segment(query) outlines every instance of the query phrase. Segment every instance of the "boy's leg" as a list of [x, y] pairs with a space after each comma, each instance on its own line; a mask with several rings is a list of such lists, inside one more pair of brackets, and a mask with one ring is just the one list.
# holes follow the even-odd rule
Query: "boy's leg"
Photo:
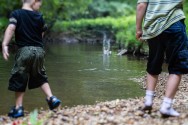
[[146, 80], [147, 86], [147, 90], [151, 91], [155, 91], [155, 89], [158, 79], [158, 75], [152, 75], [148, 73], [147, 76], [147, 82]]
[[23, 99], [25, 92], [15, 92], [15, 96], [16, 102], [15, 108], [17, 109], [23, 105]]
[[9, 80], [9, 85], [8, 89], [15, 92], [15, 106], [12, 107], [8, 114], [9, 118], [10, 117], [16, 118], [24, 116], [23, 99], [25, 92], [28, 80], [28, 75], [26, 71], [28, 65], [24, 65], [27, 63], [25, 63], [27, 59], [25, 57], [25, 50], [24, 48], [20, 48], [16, 55], [15, 62], [13, 69], [11, 71], [11, 76]]
[[158, 80], [158, 75], [152, 75], [148, 73], [147, 76], [146, 82], [147, 84], [147, 88], [145, 98], [145, 102], [144, 103], [145, 105], [143, 109], [142, 108], [143, 111], [148, 110], [150, 111], [151, 109], [152, 111], [152, 107], [154, 95], [155, 88]]
[[158, 76], [161, 72], [162, 70], [162, 66], [164, 58], [164, 54], [165, 48], [163, 44], [165, 44], [160, 40], [160, 36], [158, 37], [153, 38], [149, 40], [148, 39], [149, 52], [149, 56], [147, 64], [147, 73], [148, 71], [147, 77], [146, 84], [147, 82], [147, 87], [145, 99], [145, 108], [144, 106], [143, 110], [151, 110], [152, 108], [154, 93], [156, 85], [158, 80]]
[[181, 115], [172, 108], [173, 99], [175, 95], [177, 90], [180, 83], [181, 77], [181, 75], [171, 74], [170, 73], [167, 83], [167, 85], [164, 99], [162, 104], [161, 107], [160, 111], [163, 116], [178, 116]]
[[183, 75], [170, 74], [168, 79], [167, 84], [166, 90], [165, 97], [173, 99], [175, 95], [181, 80], [181, 76]]
[[147, 87], [145, 99], [145, 106], [152, 106], [153, 102], [154, 93], [158, 78], [158, 75], [152, 75], [148, 73], [147, 76], [147, 81], [146, 79]]
[[49, 106], [50, 110], [52, 110], [56, 108], [60, 105], [61, 101], [57, 98], [54, 96], [53, 96], [52, 92], [48, 83], [46, 83], [48, 82], [44, 83], [41, 87], [42, 90], [47, 97], [47, 99], [46, 100]]
[[[46, 96], [46, 100], [48, 103], [49, 107], [51, 110], [58, 107], [60, 105], [61, 101], [54, 96], [53, 95], [50, 87], [48, 83], [48, 77], [47, 77], [44, 65], [44, 61], [45, 53], [44, 49], [40, 47], [30, 47], [31, 53], [34, 53], [35, 55], [36, 56], [32, 59], [33, 63], [32, 61], [32, 67], [33, 67], [31, 71], [30, 69], [30, 78], [28, 84], [28, 88], [31, 89], [37, 88], [40, 87]], [[36, 84], [33, 84], [34, 83]]]
[[48, 100], [49, 100], [51, 96], [53, 96], [52, 92], [48, 83], [44, 83], [41, 87], [42, 90], [46, 96]]
[[164, 32], [164, 38], [167, 42], [168, 41], [166, 45], [167, 45], [166, 54], [167, 61], [169, 65], [168, 67], [169, 73], [170, 74], [167, 83], [167, 88], [166, 86], [165, 96], [163, 102], [161, 106], [160, 111], [163, 116], [177, 116], [181, 115], [172, 108], [173, 99], [175, 95], [181, 79], [181, 75], [179, 74], [183, 74], [187, 73], [187, 56], [188, 40], [186, 32], [186, 28], [184, 24], [183, 20], [180, 21], [178, 21], [172, 25], [167, 29]]
[[15, 103], [16, 103], [15, 106], [13, 106], [8, 114], [9, 117], [16, 118], [24, 116], [24, 109], [22, 105], [23, 103], [23, 99], [25, 92], [15, 92], [15, 100], [16, 98]]

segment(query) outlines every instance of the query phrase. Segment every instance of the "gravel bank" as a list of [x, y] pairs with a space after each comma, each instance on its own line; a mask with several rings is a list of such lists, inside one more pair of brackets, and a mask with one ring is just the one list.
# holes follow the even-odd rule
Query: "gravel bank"
[[[72, 108], [67, 107], [61, 108], [54, 112], [39, 110], [37, 117], [39, 119], [34, 121], [38, 124], [51, 125], [188, 125], [188, 75], [184, 75], [175, 98], [174, 103], [174, 108], [181, 113], [181, 116], [177, 118], [173, 117], [169, 118], [162, 118], [158, 110], [162, 100], [164, 93], [165, 85], [167, 78], [167, 74], [163, 72], [160, 76], [156, 91], [156, 96], [155, 96], [153, 109], [151, 114], [145, 113], [139, 110], [143, 105], [144, 98], [138, 98], [122, 100], [117, 99], [112, 101], [105, 102], [101, 102], [94, 105], [79, 105], [75, 107], [70, 107]], [[28, 115], [26, 117], [17, 119], [11, 119], [5, 116], [1, 116], [0, 121], [1, 124], [13, 125], [26, 124], [30, 124], [33, 122], [29, 122], [32, 116]], [[138, 79], [133, 79], [139, 83], [142, 89], [145, 89], [145, 77]]]

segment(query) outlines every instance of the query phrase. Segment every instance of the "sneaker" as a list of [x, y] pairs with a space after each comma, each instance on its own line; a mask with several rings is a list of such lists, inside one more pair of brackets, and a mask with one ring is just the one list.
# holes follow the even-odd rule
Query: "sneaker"
[[149, 106], [145, 105], [141, 110], [141, 111], [146, 112], [148, 112], [150, 115], [152, 108], [152, 106]]
[[49, 100], [47, 98], [46, 100], [51, 111], [52, 110], [56, 108], [60, 105], [61, 101], [54, 96], [51, 96]]
[[166, 109], [160, 109], [160, 112], [163, 118], [173, 117], [177, 117], [181, 115], [180, 114], [172, 108], [168, 108]]
[[15, 106], [13, 106], [8, 114], [9, 117], [16, 118], [24, 116], [24, 108], [25, 107], [21, 106], [17, 109], [16, 110]]

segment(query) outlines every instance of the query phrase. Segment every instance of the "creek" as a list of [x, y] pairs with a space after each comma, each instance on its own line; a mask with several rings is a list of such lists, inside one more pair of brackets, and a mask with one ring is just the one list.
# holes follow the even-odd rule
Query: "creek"
[[[73, 44], [49, 44], [46, 48], [46, 52], [45, 65], [50, 84], [53, 94], [62, 100], [62, 106], [67, 106], [69, 107], [77, 105], [86, 105], [94, 104], [98, 101], [106, 101], [110, 100], [131, 98], [143, 96], [144, 92], [137, 83], [134, 79], [139, 78], [145, 75], [146, 60], [128, 56], [117, 56], [115, 52], [109, 55], [104, 55], [102, 50], [102, 46], [97, 44], [92, 44], [77, 43]], [[0, 90], [1, 95], [0, 102], [0, 115], [6, 115], [10, 108], [10, 107], [14, 105], [14, 93], [8, 90], [8, 81], [10, 74], [11, 69], [13, 65], [14, 59], [14, 54], [11, 54], [9, 61], [4, 61], [1, 55], [0, 58], [0, 81], [1, 85]], [[45, 96], [40, 89], [36, 89], [32, 90], [27, 90], [25, 95], [24, 102], [24, 108], [28, 111], [32, 111], [36, 108], [40, 109], [42, 106], [44, 109], [48, 109], [47, 104], [45, 100]]]

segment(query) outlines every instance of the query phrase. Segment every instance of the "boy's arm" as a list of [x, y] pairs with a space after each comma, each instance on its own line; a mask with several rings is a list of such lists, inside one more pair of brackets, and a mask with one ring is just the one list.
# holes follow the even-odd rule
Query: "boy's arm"
[[4, 38], [2, 44], [2, 50], [3, 56], [5, 60], [8, 60], [9, 54], [8, 49], [8, 45], [11, 40], [12, 37], [16, 28], [17, 27], [13, 24], [9, 24], [5, 32]]
[[144, 18], [147, 6], [147, 3], [145, 2], [141, 3], [138, 3], [137, 7], [136, 18], [136, 39], [141, 40], [142, 32], [142, 26], [143, 18]]

